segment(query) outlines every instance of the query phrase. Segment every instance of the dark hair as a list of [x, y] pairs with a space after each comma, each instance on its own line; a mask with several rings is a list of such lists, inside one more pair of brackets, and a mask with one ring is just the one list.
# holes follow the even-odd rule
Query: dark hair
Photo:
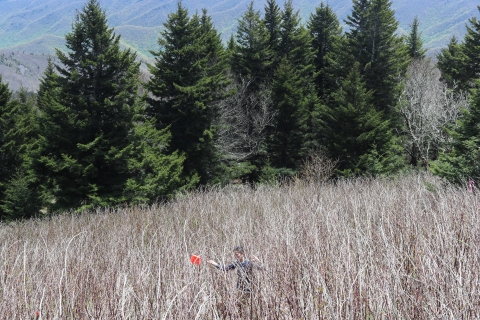
[[238, 246], [234, 247], [233, 251], [235, 251], [243, 254], [244, 252], [244, 250], [242, 246]]

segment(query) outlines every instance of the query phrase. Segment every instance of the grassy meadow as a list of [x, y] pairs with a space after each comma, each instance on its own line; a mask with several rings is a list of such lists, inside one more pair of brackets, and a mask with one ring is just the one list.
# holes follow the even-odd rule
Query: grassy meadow
[[[4, 319], [323, 319], [480, 319], [480, 219], [478, 194], [450, 186], [429, 175], [415, 175], [395, 179], [364, 179], [344, 180], [333, 183], [298, 183], [285, 186], [259, 186], [256, 190], [240, 186], [196, 192], [182, 197], [171, 203], [145, 208], [129, 207], [78, 214], [69, 214], [0, 226], [0, 313]], [[206, 260], [211, 259], [224, 263], [233, 261], [232, 248], [237, 245], [244, 245], [247, 257], [255, 255], [263, 262], [265, 270], [255, 272], [257, 288], [251, 300], [238, 308], [235, 270], [227, 273], [207, 267]], [[190, 264], [191, 253], [202, 256], [201, 266]]]

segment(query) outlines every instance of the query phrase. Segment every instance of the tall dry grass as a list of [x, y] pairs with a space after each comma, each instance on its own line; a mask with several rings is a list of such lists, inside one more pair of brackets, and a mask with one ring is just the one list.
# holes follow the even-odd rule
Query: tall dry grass
[[[357, 179], [328, 184], [299, 184], [281, 187], [229, 188], [192, 194], [167, 205], [148, 208], [125, 208], [112, 211], [105, 210], [79, 215], [67, 215], [6, 225], [0, 228], [0, 317], [6, 319], [29, 319], [39, 310], [41, 319], [217, 319], [223, 317], [236, 319], [480, 319], [479, 255], [480, 221], [478, 196], [449, 186], [444, 187], [431, 176], [411, 176], [392, 180]], [[267, 269], [256, 273], [258, 291], [240, 310], [235, 303], [235, 272], [225, 273], [202, 264], [199, 268], [188, 261], [191, 253], [226, 263], [233, 260], [231, 249], [238, 244], [246, 247], [247, 255], [257, 255]]]

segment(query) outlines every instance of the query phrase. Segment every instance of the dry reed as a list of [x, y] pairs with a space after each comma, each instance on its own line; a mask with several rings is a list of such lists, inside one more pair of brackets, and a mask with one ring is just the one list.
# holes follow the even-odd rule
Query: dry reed
[[[146, 208], [130, 207], [72, 215], [68, 214], [0, 226], [0, 316], [5, 319], [33, 318], [37, 309], [42, 319], [253, 319], [480, 319], [479, 261], [480, 221], [477, 195], [443, 184], [431, 176], [417, 175], [395, 179], [360, 179], [323, 183], [299, 183], [288, 186], [259, 187], [255, 190], [242, 186], [192, 193], [169, 204]], [[235, 272], [223, 273], [202, 263], [199, 267], [188, 262], [191, 253], [226, 263], [234, 259], [231, 250], [236, 245], [244, 245], [248, 255], [257, 255], [267, 269], [256, 273], [257, 290], [251, 301], [239, 309], [235, 302]]]

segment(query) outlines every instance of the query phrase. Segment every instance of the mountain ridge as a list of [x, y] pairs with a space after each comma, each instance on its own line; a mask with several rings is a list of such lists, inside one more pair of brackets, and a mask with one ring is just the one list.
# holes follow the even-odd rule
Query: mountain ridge
[[[26, 59], [34, 55], [42, 56], [54, 54], [54, 48], [64, 49], [64, 36], [71, 28], [76, 12], [81, 10], [87, 0], [67, 2], [59, 0], [0, 0], [2, 8], [0, 15], [0, 53], [16, 52], [20, 53], [27, 52]], [[392, 0], [392, 7], [399, 22], [398, 33], [405, 34], [409, 32], [410, 25], [416, 15], [419, 20], [419, 27], [424, 44], [431, 56], [447, 45], [452, 36], [462, 39], [469, 19], [478, 15], [477, 5], [474, 0], [450, 0], [432, 1]], [[168, 14], [176, 10], [177, 0], [99, 0], [102, 7], [106, 12], [109, 25], [121, 36], [122, 45], [138, 52], [139, 59], [147, 60], [152, 57], [148, 50], [158, 50], [157, 39]], [[219, 1], [203, 0], [183, 1], [191, 15], [205, 7], [215, 26], [225, 41], [229, 38], [231, 33], [236, 31], [237, 21], [246, 10], [249, 0], [225, 0]], [[330, 6], [345, 29], [344, 21], [352, 11], [352, 0], [329, 0], [324, 2]], [[293, 5], [300, 13], [304, 25], [321, 1], [307, 0], [293, 0]], [[11, 89], [16, 90], [21, 85], [16, 81], [10, 81], [10, 74], [15, 71], [2, 68], [3, 79], [10, 82]], [[254, 7], [263, 14], [265, 1], [254, 1]], [[283, 1], [277, 1], [280, 7], [283, 7]], [[26, 89], [36, 90], [34, 85]]]

